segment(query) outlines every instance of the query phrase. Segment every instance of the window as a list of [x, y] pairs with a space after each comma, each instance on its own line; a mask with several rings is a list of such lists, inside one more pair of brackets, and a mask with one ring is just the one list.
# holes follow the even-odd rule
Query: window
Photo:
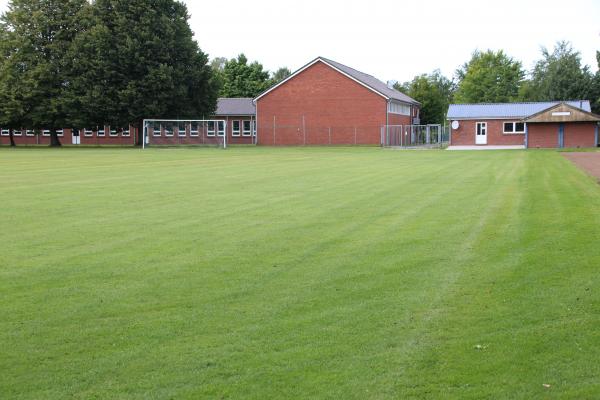
[[19, 130], [14, 130], [13, 133], [14, 136], [22, 136], [22, 130], [18, 129]]
[[508, 134], [521, 134], [525, 133], [525, 123], [523, 122], [504, 122], [503, 127], [504, 125], [503, 133]]
[[199, 130], [199, 123], [197, 122], [192, 122], [190, 125], [190, 136], [198, 136]]
[[156, 121], [153, 125], [152, 130], [153, 128], [153, 136], [161, 136], [161, 128], [162, 128], [160, 123], [156, 123]]
[[64, 136], [64, 130], [62, 129], [55, 131], [57, 132], [57, 136], [61, 136], [60, 137]]
[[213, 121], [208, 121], [207, 124], [207, 136], [215, 136], [215, 122]]
[[485, 122], [477, 122], [476, 127], [476, 134], [481, 136], [485, 136], [487, 133], [487, 123]]
[[250, 136], [251, 134], [251, 121], [249, 120], [244, 120], [243, 123], [243, 136]]
[[97, 136], [101, 137], [105, 136], [105, 127], [99, 128], [101, 127], [98, 127], [97, 134]]
[[185, 136], [186, 136], [186, 132], [187, 124], [184, 122], [179, 122], [178, 125], [178, 136], [182, 137]]
[[223, 121], [219, 121], [217, 122], [218, 130], [218, 136], [224, 136], [225, 132], [225, 122]]
[[88, 136], [88, 137], [93, 135], [93, 133], [92, 129], [85, 128], [84, 131], [84, 136]]
[[2, 129], [1, 131], [1, 135], [4, 136], [9, 136], [9, 130], [7, 129]]
[[124, 137], [129, 137], [130, 135], [130, 126], [127, 126], [127, 128], [125, 128], [121, 131], [121, 135]]
[[253, 121], [252, 122], [253, 135], [255, 138], [256, 134], [257, 126], [257, 121], [255, 120]]
[[116, 129], [111, 127], [111, 128], [109, 132], [109, 136], [115, 137], [118, 136], [118, 133]]
[[389, 104], [388, 102], [388, 112], [396, 114], [399, 114], [409, 116], [411, 115], [410, 109], [410, 105], [401, 103], [390, 102]]
[[25, 131], [25, 135], [28, 136], [34, 136], [34, 131], [30, 129], [28, 129]]
[[50, 130], [44, 129], [46, 130], [42, 130], [42, 135], [45, 136], [50, 136]]
[[173, 126], [172, 124], [168, 124], [164, 126], [165, 136], [166, 136], [170, 137], [174, 135], [174, 131]]
[[232, 136], [240, 136], [240, 121], [238, 120], [234, 120], [236, 121], [232, 121]]

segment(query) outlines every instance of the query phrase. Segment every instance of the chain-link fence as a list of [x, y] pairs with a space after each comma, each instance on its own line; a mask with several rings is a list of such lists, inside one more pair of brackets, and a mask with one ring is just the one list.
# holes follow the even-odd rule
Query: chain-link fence
[[385, 147], [410, 148], [438, 148], [447, 147], [449, 140], [449, 127], [435, 124], [429, 125], [385, 125], [381, 127], [381, 144]]
[[269, 125], [259, 126], [257, 143], [261, 145], [301, 146], [328, 145], [380, 145], [380, 126], [376, 125], [346, 126], [330, 125], [332, 126], [286, 125], [279, 124], [275, 125]]

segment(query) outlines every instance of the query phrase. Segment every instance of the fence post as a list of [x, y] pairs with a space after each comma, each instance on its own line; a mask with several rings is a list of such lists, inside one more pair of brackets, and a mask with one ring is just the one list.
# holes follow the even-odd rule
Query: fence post
[[302, 118], [303, 134], [303, 144], [305, 147], [306, 143], [306, 138], [305, 121], [305, 117], [303, 114]]
[[354, 127], [354, 145], [358, 144], [357, 143], [357, 130], [355, 125]]
[[276, 141], [276, 116], [273, 116], [273, 145], [275, 145]]

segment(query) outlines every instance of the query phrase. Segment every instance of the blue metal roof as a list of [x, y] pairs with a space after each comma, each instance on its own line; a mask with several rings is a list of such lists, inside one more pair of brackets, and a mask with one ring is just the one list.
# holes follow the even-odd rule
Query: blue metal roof
[[[563, 102], [559, 101], [554, 101], [550, 102], [533, 102], [511, 103], [490, 103], [468, 104], [450, 104], [446, 118], [451, 119], [473, 119], [477, 118], [481, 119], [490, 118], [525, 118], [529, 116], [545, 110]], [[591, 109], [589, 100], [575, 100], [573, 101], [564, 101], [564, 103], [591, 113]]]

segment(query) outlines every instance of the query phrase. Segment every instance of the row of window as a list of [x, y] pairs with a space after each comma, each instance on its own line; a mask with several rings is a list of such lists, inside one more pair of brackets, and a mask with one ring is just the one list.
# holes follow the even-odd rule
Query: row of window
[[410, 105], [402, 103], [391, 102], [389, 103], [388, 104], [388, 112], [391, 113], [409, 116], [411, 115], [410, 110]]
[[[526, 123], [522, 122], [503, 122], [503, 134], [524, 134], [526, 129]], [[476, 122], [476, 135], [487, 135], [487, 122]]]
[[[200, 131], [205, 132], [207, 136], [212, 137], [217, 136], [221, 137], [225, 135], [225, 121], [208, 121], [204, 124], [202, 124], [197, 122], [173, 124], [163, 124], [156, 122], [152, 127], [153, 132], [152, 133], [153, 136], [160, 136], [163, 134], [168, 137], [174, 136], [176, 128], [178, 137], [185, 137], [188, 131], [190, 136], [199, 136]], [[252, 134], [256, 135], [256, 126], [255, 121], [245, 120], [242, 121], [236, 120], [232, 122], [232, 136], [251, 136]]]
[[[127, 129], [113, 129], [109, 130], [108, 136], [115, 137], [121, 136], [126, 137], [130, 137], [130, 132], [129, 128]], [[97, 136], [101, 137], [106, 136], [106, 129], [91, 130], [93, 129], [84, 129], [83, 132], [84, 136], [93, 136], [93, 133], [96, 132]], [[28, 130], [13, 130], [13, 136], [35, 136], [34, 130], [26, 129]], [[5, 136], [9, 136], [9, 129], [1, 129], [0, 135]], [[50, 130], [42, 130], [42, 136], [50, 136]], [[61, 137], [64, 136], [64, 132], [61, 128], [61, 130], [57, 130], [57, 136]], [[76, 136], [79, 134], [79, 130], [75, 129], [71, 131], [74, 136]]]

